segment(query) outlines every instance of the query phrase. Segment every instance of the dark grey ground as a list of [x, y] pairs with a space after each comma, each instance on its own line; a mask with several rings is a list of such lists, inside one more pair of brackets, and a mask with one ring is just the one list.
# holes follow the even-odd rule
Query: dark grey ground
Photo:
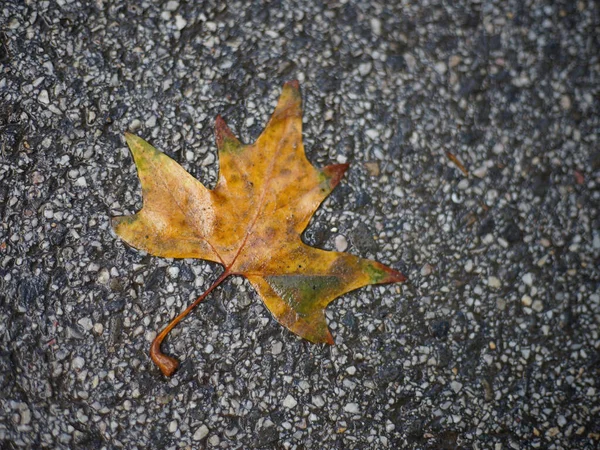
[[[132, 448], [438, 449], [597, 448], [600, 432], [600, 217], [599, 85], [600, 11], [595, 1], [531, 2], [507, 1], [349, 2], [252, 3], [95, 1], [32, 1], [2, 1], [0, 44], [0, 436], [5, 448]], [[210, 186], [217, 171], [213, 133], [214, 117], [220, 112], [246, 143], [256, 138], [271, 112], [284, 80], [300, 79], [305, 101], [305, 146], [313, 163], [351, 162], [348, 176], [318, 212], [304, 237], [310, 244], [332, 250], [346, 238], [350, 252], [389, 264], [410, 276], [406, 285], [366, 288], [340, 298], [327, 309], [336, 347], [310, 345], [275, 323], [245, 280], [232, 278], [174, 332], [164, 349], [183, 360], [180, 372], [166, 380], [146, 356], [154, 333], [217, 277], [220, 267], [201, 261], [171, 261], [143, 255], [127, 247], [110, 231], [110, 217], [140, 208], [140, 187], [121, 133], [129, 129], [145, 137]], [[466, 178], [444, 155], [452, 151], [471, 172]]]

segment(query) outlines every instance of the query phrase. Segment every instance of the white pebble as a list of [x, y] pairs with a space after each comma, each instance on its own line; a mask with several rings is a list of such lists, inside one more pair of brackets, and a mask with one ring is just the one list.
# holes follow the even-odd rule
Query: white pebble
[[443, 62], [439, 62], [435, 64], [434, 68], [437, 73], [441, 75], [445, 74], [447, 70], [447, 67], [445, 63]]
[[501, 282], [497, 277], [491, 276], [489, 277], [488, 278], [488, 285], [493, 288], [500, 288], [501, 286]]
[[325, 402], [322, 396], [320, 395], [315, 395], [317, 396], [313, 396], [311, 401], [314, 406], [319, 407], [319, 408], [324, 406], [325, 404]]
[[467, 262], [465, 264], [465, 271], [468, 273], [472, 272], [473, 268], [473, 261], [471, 260], [467, 260]]
[[369, 129], [365, 131], [365, 133], [370, 139], [375, 140], [379, 138], [379, 132], [375, 129]]
[[201, 440], [207, 436], [209, 432], [209, 428], [205, 425], [201, 425], [196, 431], [193, 436], [193, 439], [197, 441]]
[[348, 247], [348, 243], [346, 238], [342, 235], [339, 235], [335, 237], [335, 246], [337, 251], [341, 252], [345, 251]]
[[166, 3], [165, 8], [166, 11], [172, 11], [170, 12], [177, 10], [179, 7], [179, 2], [175, 0], [171, 0]]
[[177, 420], [173, 420], [169, 423], [168, 428], [168, 429], [170, 433], [174, 433], [176, 432], [178, 428], [178, 424]]
[[283, 344], [281, 342], [277, 341], [276, 341], [272, 343], [271, 348], [271, 353], [274, 355], [279, 355], [282, 351]]
[[145, 339], [147, 342], [151, 342], [155, 339], [157, 334], [156, 331], [147, 331], [145, 334]]
[[139, 129], [141, 127], [142, 123], [140, 120], [136, 119], [135, 119], [130, 123], [129, 128], [131, 131], [135, 131]]
[[371, 62], [367, 62], [359, 65], [359, 73], [362, 77], [366, 76], [371, 72], [372, 68], [372, 64]]
[[283, 406], [289, 409], [294, 408], [297, 404], [297, 403], [296, 399], [292, 396], [288, 394], [284, 400], [283, 402]]
[[532, 286], [533, 282], [533, 277], [531, 273], [525, 273], [527, 274], [523, 275], [522, 280], [527, 286]]
[[85, 317], [78, 320], [79, 326], [80, 324], [85, 331], [90, 331], [93, 327], [93, 323], [91, 319], [86, 317]]
[[457, 381], [452, 381], [450, 385], [451, 389], [456, 393], [460, 392], [461, 391], [463, 386], [462, 383], [461, 383]]
[[528, 295], [523, 295], [523, 298], [522, 296], [521, 301], [524, 306], [528, 307], [532, 305], [532, 298]]
[[98, 283], [104, 285], [108, 284], [108, 283], [110, 279], [110, 275], [109, 271], [105, 268], [104, 268], [100, 270], [100, 271], [97, 278]]
[[376, 18], [371, 18], [370, 23], [372, 31], [374, 35], [379, 36], [381, 35], [381, 31], [382, 25], [380, 20]]
[[20, 424], [23, 425], [28, 425], [31, 421], [31, 412], [29, 408], [28, 408], [26, 404], [19, 414], [20, 416]]
[[175, 18], [175, 26], [177, 30], [181, 30], [185, 28], [187, 24], [187, 21], [180, 15], [176, 15]]
[[50, 102], [49, 98], [48, 91], [44, 89], [43, 91], [42, 89], [38, 96], [38, 101], [43, 104], [47, 106]]
[[79, 370], [83, 368], [85, 364], [85, 362], [84, 358], [78, 356], [74, 358], [73, 359], [71, 363], [71, 368], [77, 370]]
[[359, 405], [356, 403], [351, 402], [351, 403], [346, 404], [344, 407], [344, 411], [355, 414], [359, 412]]

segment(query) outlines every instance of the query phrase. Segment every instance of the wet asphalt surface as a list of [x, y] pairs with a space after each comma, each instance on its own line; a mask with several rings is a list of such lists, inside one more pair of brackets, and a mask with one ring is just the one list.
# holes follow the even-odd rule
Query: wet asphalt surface
[[[6, 1], [0, 6], [0, 439], [3, 448], [441, 449], [596, 449], [600, 438], [600, 216], [600, 82], [600, 8], [593, 1], [326, 2], [217, 3], [213, 2]], [[337, 345], [309, 345], [276, 323], [246, 281], [231, 278], [174, 331], [163, 348], [183, 363], [171, 380], [163, 377], [147, 356], [154, 334], [217, 278], [220, 266], [201, 261], [159, 259], [128, 248], [111, 232], [110, 217], [139, 210], [142, 192], [122, 132], [132, 130], [171, 156], [205, 184], [213, 186], [218, 169], [213, 134], [214, 117], [220, 113], [245, 143], [256, 138], [270, 115], [284, 80], [299, 79], [304, 97], [304, 143], [313, 164], [351, 163], [349, 173], [315, 216], [303, 239], [325, 250], [338, 248], [391, 265], [410, 277], [405, 285], [367, 287], [332, 302], [326, 314]], [[468, 169], [468, 177], [445, 154], [450, 151]]]

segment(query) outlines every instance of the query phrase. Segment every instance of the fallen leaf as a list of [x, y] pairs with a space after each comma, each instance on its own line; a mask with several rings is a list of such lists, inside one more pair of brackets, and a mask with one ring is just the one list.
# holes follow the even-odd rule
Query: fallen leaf
[[349, 165], [339, 164], [317, 169], [306, 158], [302, 141], [301, 100], [298, 81], [285, 83], [276, 108], [264, 131], [253, 144], [244, 145], [234, 135], [219, 115], [216, 120], [216, 139], [219, 155], [220, 171], [216, 187], [211, 191], [185, 171], [178, 163], [137, 136], [127, 133], [126, 139], [135, 160], [143, 194], [143, 208], [135, 215], [113, 218], [113, 226], [117, 234], [132, 246], [156, 256], [171, 258], [197, 258], [217, 262], [224, 266], [224, 271], [212, 286], [164, 329], [153, 342], [150, 355], [165, 375], [171, 375], [177, 368], [177, 361], [161, 352], [160, 344], [169, 331], [229, 275], [243, 275], [249, 280], [275, 318], [292, 332], [314, 343], [335, 343], [325, 321], [324, 308], [337, 297], [365, 285], [405, 281], [405, 275], [382, 264], [346, 253], [326, 251], [308, 246], [302, 242], [301, 235], [317, 208], [339, 182]]

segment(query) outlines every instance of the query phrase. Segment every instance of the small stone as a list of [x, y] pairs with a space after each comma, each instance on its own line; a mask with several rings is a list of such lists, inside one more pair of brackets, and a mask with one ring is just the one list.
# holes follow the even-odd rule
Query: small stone
[[177, 266], [172, 266], [167, 269], [167, 272], [170, 278], [175, 279], [178, 277], [180, 270]]
[[110, 279], [110, 274], [108, 270], [109, 269], [104, 268], [99, 271], [98, 275], [97, 280], [99, 284], [106, 285], [109, 283]]
[[503, 144], [501, 143], [496, 143], [493, 148], [493, 152], [496, 154], [500, 154], [504, 152], [505, 148]]
[[532, 305], [532, 309], [537, 312], [542, 312], [543, 310], [543, 305], [542, 301], [538, 300], [535, 300]]
[[445, 74], [447, 70], [447, 67], [445, 63], [443, 62], [439, 62], [435, 64], [434, 68], [437, 73], [441, 75]]
[[381, 33], [382, 25], [380, 20], [376, 18], [371, 18], [370, 23], [373, 34], [380, 37]]
[[201, 425], [196, 431], [193, 436], [194, 440], [198, 441], [203, 439], [208, 435], [209, 431], [208, 427], [205, 425]]
[[426, 263], [421, 269], [421, 275], [423, 276], [427, 276], [431, 274], [433, 270], [433, 267], [429, 264]]
[[94, 332], [99, 335], [100, 335], [103, 333], [104, 329], [104, 327], [102, 323], [95, 323], [93, 327]]
[[377, 140], [379, 137], [379, 131], [378, 131], [375, 129], [368, 129], [365, 131], [365, 135], [371, 139], [373, 140]]
[[156, 331], [147, 331], [144, 336], [144, 337], [147, 342], [153, 342], [157, 335]]
[[83, 368], [85, 364], [85, 362], [84, 358], [78, 356], [74, 358], [73, 359], [71, 363], [71, 368], [77, 370], [79, 370]]
[[135, 131], [139, 129], [141, 127], [142, 123], [140, 120], [136, 119], [135, 119], [130, 123], [129, 128], [131, 131]]
[[359, 412], [359, 405], [356, 403], [351, 402], [351, 403], [346, 404], [344, 407], [344, 411], [348, 412], [349, 413], [355, 414]]
[[356, 372], [356, 367], [354, 366], [348, 366], [350, 367], [346, 368], [346, 372], [350, 375], [354, 375]]
[[370, 176], [376, 177], [380, 175], [380, 167], [378, 162], [368, 162], [364, 164], [366, 169]]
[[90, 331], [93, 327], [93, 323], [91, 319], [86, 317], [78, 320], [79, 326], [80, 324], [85, 331]]
[[473, 261], [471, 260], [467, 260], [467, 262], [465, 264], [465, 271], [468, 273], [472, 272], [473, 268]]
[[416, 65], [416, 58], [410, 53], [404, 53], [403, 56], [408, 68], [410, 71], [414, 70], [414, 69]]
[[504, 311], [505, 310], [507, 305], [506, 300], [502, 298], [498, 298], [496, 301], [496, 306], [500, 311]]
[[176, 11], [179, 7], [179, 2], [175, 0], [169, 0], [166, 4], [164, 9], [171, 12]]
[[177, 420], [173, 420], [169, 423], [168, 428], [168, 429], [170, 433], [174, 433], [176, 432], [178, 428], [178, 424]]
[[488, 285], [492, 288], [500, 288], [501, 286], [501, 282], [497, 277], [491, 276], [489, 277], [488, 278]]
[[475, 177], [482, 179], [486, 176], [488, 170], [487, 166], [484, 165], [476, 169], [472, 172]]
[[322, 396], [318, 395], [314, 396], [313, 396], [311, 401], [314, 406], [319, 407], [319, 408], [324, 406], [325, 404], [325, 402]]
[[296, 399], [292, 396], [288, 394], [284, 400], [283, 402], [283, 406], [289, 409], [290, 409], [294, 408], [297, 404], [297, 403]]
[[87, 186], [87, 182], [85, 178], [85, 177], [82, 176], [76, 179], [78, 180], [75, 181], [75, 185], [81, 187], [85, 187]]
[[589, 387], [586, 392], [586, 396], [590, 397], [594, 397], [596, 394], [596, 389], [593, 387]]
[[20, 418], [20, 425], [29, 425], [31, 421], [31, 412], [29, 408], [28, 408], [26, 404], [23, 405], [25, 405], [23, 409], [21, 410], [19, 414]]
[[560, 101], [560, 105], [563, 110], [567, 110], [571, 109], [571, 101], [569, 96], [567, 95], [562, 95]]
[[348, 242], [345, 236], [341, 235], [337, 235], [335, 238], [335, 244], [336, 250], [340, 252], [344, 252], [348, 247]]
[[177, 30], [181, 30], [185, 28], [187, 24], [187, 21], [180, 15], [176, 15], [175, 18], [175, 27]]
[[522, 296], [521, 301], [524, 306], [529, 307], [532, 305], [532, 298], [528, 295], [523, 295], [523, 298]]
[[282, 342], [278, 341], [276, 341], [272, 343], [271, 348], [271, 353], [274, 355], [279, 355], [282, 351], [283, 346]]
[[47, 90], [43, 89], [44, 90], [41, 90], [38, 96], [38, 101], [43, 104], [47, 106], [50, 102], [49, 95]]
[[453, 381], [450, 383], [450, 387], [454, 393], [457, 393], [461, 391], [463, 387], [462, 383], [461, 383], [457, 381]]
[[527, 274], [523, 275], [522, 280], [527, 286], [532, 286], [533, 282], [533, 277], [531, 273], [525, 273]]
[[370, 73], [372, 69], [372, 63], [370, 62], [366, 62], [361, 64], [360, 63], [358, 70], [359, 70], [359, 74], [363, 77], [367, 76]]
[[146, 120], [144, 125], [148, 128], [152, 128], [155, 126], [156, 126], [157, 121], [157, 117], [154, 115], [152, 115]]
[[459, 65], [462, 60], [462, 58], [458, 55], [454, 55], [449, 58], [449, 67], [452, 68], [453, 68]]

